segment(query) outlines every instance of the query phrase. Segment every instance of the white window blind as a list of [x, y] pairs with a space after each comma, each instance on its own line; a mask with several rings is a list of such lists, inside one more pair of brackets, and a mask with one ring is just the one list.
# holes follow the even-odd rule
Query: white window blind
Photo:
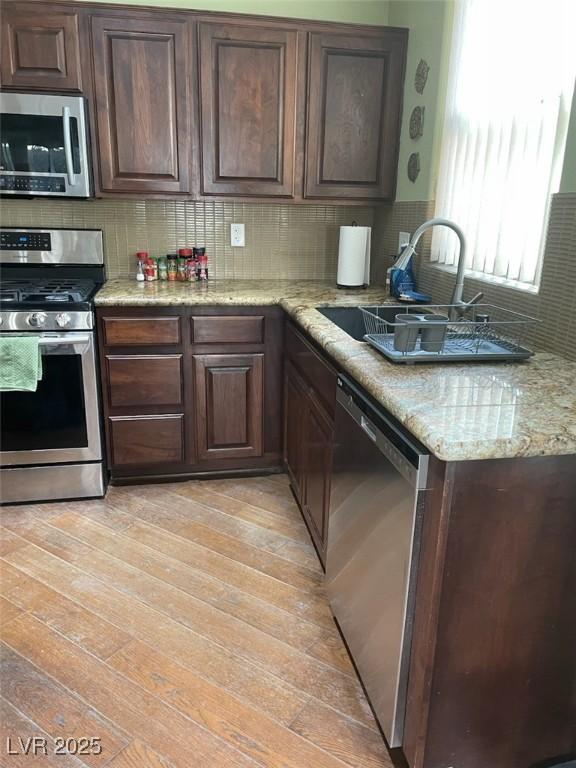
[[[463, 228], [468, 242], [467, 268], [481, 276], [513, 281], [529, 286], [538, 285], [550, 195], [559, 188], [576, 67], [576, 0], [550, 0], [544, 4], [514, 0], [459, 0], [456, 4], [449, 79], [436, 200], [436, 215], [452, 219]], [[432, 241], [432, 261], [452, 266], [458, 259], [458, 241], [444, 228], [435, 228]]]

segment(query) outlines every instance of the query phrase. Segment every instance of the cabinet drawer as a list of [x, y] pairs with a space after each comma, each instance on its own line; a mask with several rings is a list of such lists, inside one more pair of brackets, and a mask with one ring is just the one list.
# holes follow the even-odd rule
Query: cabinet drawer
[[109, 392], [109, 402], [112, 407], [139, 406], [180, 405], [182, 401], [182, 355], [165, 355], [159, 356], [148, 355], [144, 356], [106, 356], [108, 370]]
[[327, 410], [330, 416], [334, 417], [337, 381], [337, 373], [321, 356], [292, 326], [288, 325], [286, 329], [286, 355], [313, 390], [317, 397]]
[[109, 417], [112, 455], [112, 463], [116, 466], [128, 465], [169, 464], [181, 464], [184, 460], [184, 414], [161, 416], [113, 417]]
[[195, 316], [191, 317], [192, 342], [196, 344], [223, 343], [264, 343], [264, 316], [254, 316]]
[[181, 336], [180, 331], [180, 317], [176, 316], [161, 317], [155, 316], [146, 317], [124, 318], [107, 317], [103, 318], [104, 344], [110, 346], [155, 345], [179, 344]]

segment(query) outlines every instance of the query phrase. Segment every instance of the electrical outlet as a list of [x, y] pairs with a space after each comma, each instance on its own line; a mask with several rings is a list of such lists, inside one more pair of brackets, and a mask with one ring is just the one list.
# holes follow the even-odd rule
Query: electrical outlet
[[232, 223], [230, 226], [230, 245], [233, 247], [245, 247], [245, 225], [242, 223]]
[[399, 251], [402, 247], [410, 242], [411, 233], [407, 232], [401, 232], [403, 231], [399, 232], [398, 245], [398, 246]]

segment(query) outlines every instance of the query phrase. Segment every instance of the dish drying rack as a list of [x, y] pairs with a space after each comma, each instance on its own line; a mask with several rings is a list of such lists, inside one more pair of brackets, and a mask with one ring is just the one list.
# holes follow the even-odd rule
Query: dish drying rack
[[[462, 319], [449, 320], [451, 310], [456, 309], [456, 305], [391, 305], [360, 307], [364, 320], [366, 332], [364, 340], [393, 362], [412, 364], [423, 362], [506, 361], [526, 360], [535, 353], [525, 345], [526, 339], [539, 321], [535, 318], [490, 304], [476, 304], [469, 308]], [[414, 349], [403, 349], [403, 343], [398, 343], [399, 335], [407, 328], [404, 321], [392, 322], [388, 318], [395, 309], [397, 315], [407, 314], [417, 318], [432, 314], [446, 316], [445, 321], [435, 319], [431, 325], [425, 320], [412, 320], [409, 327], [418, 329]], [[423, 329], [429, 331], [432, 324], [440, 332], [434, 345], [424, 339]]]

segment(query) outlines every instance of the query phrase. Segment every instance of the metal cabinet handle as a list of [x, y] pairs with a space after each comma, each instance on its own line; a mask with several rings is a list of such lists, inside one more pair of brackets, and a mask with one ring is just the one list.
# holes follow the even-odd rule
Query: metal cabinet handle
[[70, 186], [76, 186], [77, 183], [73, 165], [73, 161], [71, 137], [71, 127], [70, 109], [68, 106], [64, 106], [62, 110], [63, 125], [64, 145], [67, 178]]

